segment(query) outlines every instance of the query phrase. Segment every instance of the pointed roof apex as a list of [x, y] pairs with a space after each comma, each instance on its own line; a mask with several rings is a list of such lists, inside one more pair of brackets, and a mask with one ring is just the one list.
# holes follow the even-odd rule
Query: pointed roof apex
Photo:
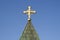
[[28, 21], [23, 32], [21, 37], [20, 40], [39, 40], [39, 38], [32, 24], [31, 20], [28, 20]]

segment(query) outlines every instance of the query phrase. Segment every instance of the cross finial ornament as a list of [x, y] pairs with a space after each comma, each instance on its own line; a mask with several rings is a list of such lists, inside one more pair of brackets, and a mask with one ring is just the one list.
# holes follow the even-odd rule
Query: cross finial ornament
[[30, 17], [32, 13], [33, 15], [36, 11], [31, 10], [31, 6], [28, 6], [28, 9], [25, 11], [22, 12], [25, 13], [28, 15], [28, 20], [32, 19]]

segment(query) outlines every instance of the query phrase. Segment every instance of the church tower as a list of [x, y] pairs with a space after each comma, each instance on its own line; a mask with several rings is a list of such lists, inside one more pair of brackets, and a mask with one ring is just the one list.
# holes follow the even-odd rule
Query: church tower
[[31, 6], [28, 6], [28, 9], [25, 11], [23, 12], [28, 15], [28, 21], [22, 34], [19, 40], [39, 40], [39, 38], [35, 30], [33, 24], [32, 26], [31, 17], [30, 17], [32, 13], [33, 15], [36, 11], [31, 10]]

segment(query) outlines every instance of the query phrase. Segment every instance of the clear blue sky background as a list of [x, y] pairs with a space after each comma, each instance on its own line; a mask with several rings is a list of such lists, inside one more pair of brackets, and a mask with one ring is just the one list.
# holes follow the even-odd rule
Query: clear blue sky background
[[23, 11], [27, 9], [27, 6], [30, 6], [28, 5], [32, 6], [32, 9], [37, 11], [37, 13], [31, 16], [32, 22], [32, 23], [34, 26], [38, 34], [40, 39], [43, 40], [60, 40], [60, 0], [0, 0], [0, 40], [19, 40], [20, 37], [22, 33], [27, 22], [27, 15], [23, 14]]

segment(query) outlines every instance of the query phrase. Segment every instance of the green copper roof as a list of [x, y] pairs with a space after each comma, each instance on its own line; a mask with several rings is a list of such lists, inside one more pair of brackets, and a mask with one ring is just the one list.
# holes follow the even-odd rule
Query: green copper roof
[[31, 20], [28, 20], [28, 23], [26, 25], [21, 37], [19, 40], [39, 40], [39, 38], [31, 22]]

